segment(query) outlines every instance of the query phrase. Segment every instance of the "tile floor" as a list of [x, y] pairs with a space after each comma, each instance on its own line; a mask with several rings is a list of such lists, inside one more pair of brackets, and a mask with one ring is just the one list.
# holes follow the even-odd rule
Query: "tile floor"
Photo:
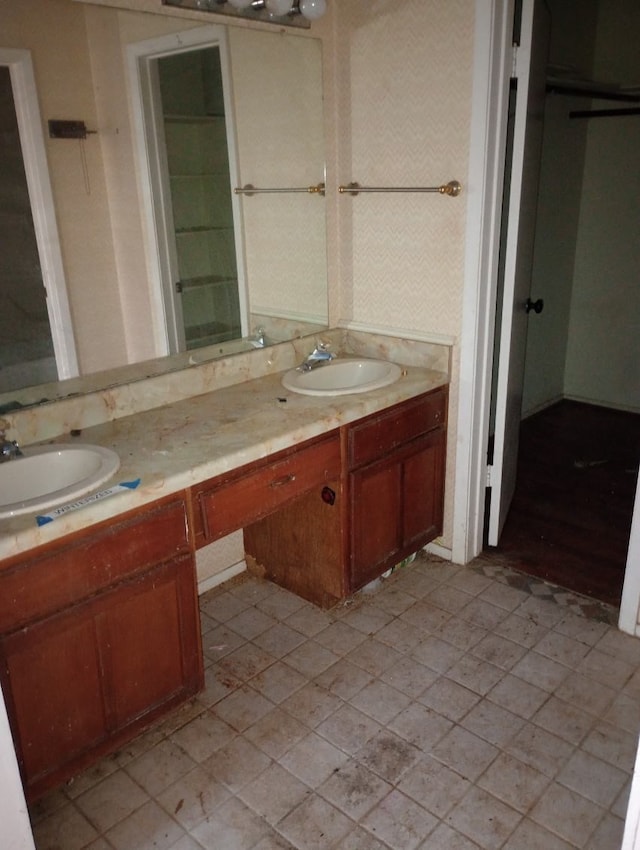
[[252, 578], [238, 579], [201, 597], [206, 689], [194, 700], [123, 749], [32, 807], [37, 850], [147, 850], [390, 850], [570, 850], [619, 850], [640, 721], [640, 642], [612, 628], [613, 611], [516, 574], [506, 565], [482, 558], [461, 569], [421, 552], [415, 562], [338, 609], [325, 613], [274, 585]]

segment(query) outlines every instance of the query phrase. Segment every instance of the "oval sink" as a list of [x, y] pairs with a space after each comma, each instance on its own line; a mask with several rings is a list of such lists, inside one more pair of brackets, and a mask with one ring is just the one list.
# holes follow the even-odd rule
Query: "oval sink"
[[388, 361], [365, 358], [331, 360], [328, 364], [318, 366], [309, 371], [290, 370], [282, 377], [282, 385], [287, 389], [300, 394], [320, 396], [334, 396], [365, 392], [392, 384], [402, 375], [401, 367]]
[[79, 498], [102, 484], [116, 472], [120, 465], [120, 460], [117, 454], [111, 450], [100, 446], [57, 444], [22, 450], [24, 455], [0, 464], [0, 517], [4, 518], [33, 512]]

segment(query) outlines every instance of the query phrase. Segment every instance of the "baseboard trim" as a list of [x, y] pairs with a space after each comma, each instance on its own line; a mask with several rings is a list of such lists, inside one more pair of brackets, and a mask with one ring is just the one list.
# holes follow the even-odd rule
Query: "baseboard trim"
[[426, 544], [428, 545], [423, 548], [428, 552], [449, 561], [453, 560], [452, 559], [452, 550], [436, 542]]
[[199, 582], [197, 586], [198, 595], [202, 595], [206, 592], [240, 574], [246, 570], [246, 562], [242, 560]]

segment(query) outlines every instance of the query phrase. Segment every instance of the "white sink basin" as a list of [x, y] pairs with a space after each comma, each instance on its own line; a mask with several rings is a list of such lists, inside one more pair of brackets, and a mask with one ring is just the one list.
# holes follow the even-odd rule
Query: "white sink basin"
[[0, 517], [7, 517], [39, 511], [61, 503], [74, 500], [97, 488], [114, 474], [120, 466], [120, 460], [117, 454], [111, 450], [99, 446], [58, 444], [23, 450], [25, 456], [15, 458], [0, 464]]
[[402, 372], [401, 367], [388, 361], [365, 358], [334, 359], [325, 365], [320, 365], [309, 371], [290, 370], [282, 377], [282, 385], [287, 389], [300, 394], [319, 396], [334, 396], [365, 392], [389, 385], [398, 380]]

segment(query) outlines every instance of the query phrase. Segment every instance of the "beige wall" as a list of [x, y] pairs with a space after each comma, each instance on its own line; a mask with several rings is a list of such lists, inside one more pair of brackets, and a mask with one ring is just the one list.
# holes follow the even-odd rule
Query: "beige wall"
[[[334, 3], [334, 41], [329, 50], [330, 78], [335, 78], [336, 116], [330, 117], [326, 127], [336, 146], [336, 179], [342, 185], [355, 180], [364, 186], [416, 187], [438, 185], [457, 178], [464, 186], [468, 169], [474, 22], [473, 0], [351, 0], [347, 3]], [[356, 322], [399, 333], [412, 332], [432, 337], [447, 336], [453, 342], [445, 523], [442, 544], [451, 547], [456, 413], [457, 408], [459, 338], [461, 326], [466, 205], [464, 199], [430, 194], [372, 194], [336, 198], [336, 261], [339, 284], [331, 302], [333, 319]]]
[[[339, 95], [339, 181], [347, 184], [351, 179], [370, 186], [433, 186], [455, 178], [465, 182], [468, 158], [473, 24], [473, 3], [468, 0], [444, 3], [433, 0], [406, 0], [402, 2], [356, 0], [337, 5], [337, 51]], [[341, 281], [341, 318], [382, 326], [456, 336], [460, 326], [464, 249], [465, 201], [427, 194], [374, 194], [340, 198], [340, 230], [344, 275]]]

